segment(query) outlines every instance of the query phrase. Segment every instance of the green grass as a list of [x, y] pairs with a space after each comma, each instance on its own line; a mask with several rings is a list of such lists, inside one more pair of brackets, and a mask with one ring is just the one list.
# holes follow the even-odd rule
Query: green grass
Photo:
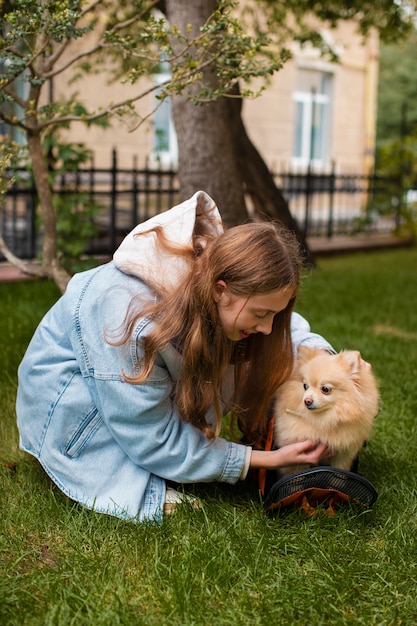
[[376, 487], [380, 495], [371, 512], [345, 507], [333, 518], [321, 513], [309, 518], [297, 511], [274, 519], [264, 515], [256, 489], [252, 484], [195, 486], [194, 491], [203, 501], [203, 509], [196, 513], [184, 507], [161, 525], [137, 525], [86, 511], [65, 498], [46, 478], [36, 461], [19, 451], [14, 409], [16, 369], [37, 322], [58, 296], [55, 286], [41, 281], [0, 285], [0, 353], [3, 359], [0, 374], [0, 455], [1, 495], [0, 624], [5, 625], [98, 626], [129, 625], [290, 625], [416, 625], [417, 617], [417, 249], [406, 249], [322, 259], [304, 283], [298, 309], [310, 319], [313, 329], [325, 335], [337, 349], [356, 348], [371, 362], [381, 385], [382, 405], [371, 440], [361, 454], [360, 470]]

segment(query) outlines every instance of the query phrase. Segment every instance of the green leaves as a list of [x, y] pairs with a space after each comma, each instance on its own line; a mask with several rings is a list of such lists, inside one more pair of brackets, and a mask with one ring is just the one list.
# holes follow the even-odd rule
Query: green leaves
[[2, 135], [0, 138], [0, 203], [2, 203], [4, 194], [5, 194], [15, 181], [17, 177], [15, 171], [22, 168], [25, 162], [27, 162], [27, 151], [25, 147], [14, 141], [7, 135]]
[[84, 3], [80, 0], [44, 0], [38, 3], [31, 0], [21, 0], [13, 5], [13, 10], [8, 12], [3, 15], [0, 23], [4, 38], [4, 46], [16, 45], [19, 41], [24, 40], [31, 36], [38, 36], [42, 34], [56, 42], [60, 42], [65, 39], [82, 37], [88, 31], [90, 27], [76, 27], [77, 22], [82, 14]]

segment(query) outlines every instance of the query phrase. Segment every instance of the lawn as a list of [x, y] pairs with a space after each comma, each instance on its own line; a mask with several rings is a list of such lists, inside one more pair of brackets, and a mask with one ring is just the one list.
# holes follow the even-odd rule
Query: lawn
[[389, 625], [416, 626], [417, 619], [417, 249], [354, 254], [319, 260], [318, 267], [305, 277], [297, 309], [309, 319], [314, 330], [325, 335], [336, 349], [355, 348], [371, 363], [380, 382], [382, 405], [373, 433], [360, 458], [360, 472], [374, 484], [380, 496], [370, 512], [345, 506], [334, 518], [321, 513], [309, 518], [297, 511], [275, 518], [265, 516], [254, 484], [195, 486], [194, 491], [203, 501], [202, 511], [180, 510], [161, 525], [138, 525], [86, 511], [62, 496], [32, 458], [19, 451], [14, 409], [16, 369], [37, 322], [59, 295], [54, 285], [42, 281], [0, 284], [0, 352], [2, 356], [0, 421], [1, 531], [0, 621], [1, 625], [96, 626], [134, 625], [300, 625]]

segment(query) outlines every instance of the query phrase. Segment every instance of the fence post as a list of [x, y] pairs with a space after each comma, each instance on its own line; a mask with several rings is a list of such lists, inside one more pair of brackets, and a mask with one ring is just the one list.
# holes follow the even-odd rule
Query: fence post
[[133, 177], [132, 186], [132, 228], [134, 228], [138, 223], [138, 189], [137, 178], [138, 174], [137, 169], [137, 157], [138, 156], [134, 155], [133, 160], [133, 168], [132, 173]]
[[92, 203], [94, 200], [94, 188], [95, 170], [95, 166], [94, 155], [93, 155], [90, 160], [90, 166], [88, 172], [88, 180], [89, 182], [88, 187], [89, 201]]
[[116, 247], [116, 200], [117, 178], [117, 154], [115, 148], [112, 151], [112, 159], [111, 182], [111, 194], [110, 217], [110, 249], [113, 253]]
[[331, 170], [329, 181], [330, 185], [329, 186], [329, 215], [327, 227], [327, 237], [331, 238], [333, 234], [334, 205], [335, 183], [335, 163], [333, 160]]
[[156, 192], [157, 213], [158, 215], [161, 211], [161, 202], [162, 196], [161, 192], [162, 188], [162, 178], [160, 175], [162, 169], [162, 165], [161, 161], [159, 161], [158, 166], [158, 175], [157, 179]]
[[309, 162], [307, 170], [306, 180], [305, 195], [305, 205], [304, 228], [304, 237], [308, 236], [310, 216], [310, 198], [312, 189], [311, 188], [311, 162]]
[[36, 191], [33, 181], [32, 183], [28, 202], [29, 206], [29, 211], [30, 219], [29, 223], [30, 233], [30, 250], [29, 255], [32, 259], [36, 257], [37, 253], [37, 240], [36, 217]]

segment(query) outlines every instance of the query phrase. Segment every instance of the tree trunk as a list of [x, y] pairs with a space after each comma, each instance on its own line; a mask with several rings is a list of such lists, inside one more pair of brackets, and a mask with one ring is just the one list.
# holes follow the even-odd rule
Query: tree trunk
[[[179, 156], [178, 171], [182, 198], [188, 198], [200, 189], [210, 194], [217, 204], [226, 225], [231, 226], [248, 219], [241, 180], [235, 156], [235, 148], [232, 135], [228, 126], [229, 122], [228, 105], [224, 98], [204, 105], [195, 105], [184, 95], [174, 95], [173, 100], [173, 116], [178, 140]], [[216, 8], [216, 0], [166, 0], [165, 5], [168, 21], [172, 24], [176, 24], [181, 32], [185, 32], [188, 24], [192, 24], [192, 33], [197, 34], [199, 29]], [[206, 71], [204, 80], [215, 86], [215, 76]], [[199, 90], [199, 84], [189, 88], [195, 92]]]
[[[273, 176], [256, 148], [248, 136], [241, 115], [242, 101], [240, 97], [227, 98], [229, 119], [229, 125], [236, 151], [236, 157], [243, 187], [246, 194], [250, 197], [255, 211], [261, 219], [267, 220], [269, 219], [276, 220], [295, 233], [300, 243], [305, 265], [310, 267], [314, 266], [314, 259], [310, 251], [304, 234], [291, 214], [289, 206], [280, 189], [276, 186]], [[237, 86], [232, 95], [239, 96], [240, 92]]]
[[40, 212], [44, 229], [42, 249], [42, 264], [40, 274], [55, 281], [55, 282], [63, 294], [68, 283], [70, 276], [67, 271], [63, 268], [57, 256], [57, 239], [56, 218], [51, 189], [48, 178], [48, 169], [43, 155], [40, 134], [33, 130], [27, 134], [28, 145], [33, 169], [34, 180], [39, 200], [40, 208]]

